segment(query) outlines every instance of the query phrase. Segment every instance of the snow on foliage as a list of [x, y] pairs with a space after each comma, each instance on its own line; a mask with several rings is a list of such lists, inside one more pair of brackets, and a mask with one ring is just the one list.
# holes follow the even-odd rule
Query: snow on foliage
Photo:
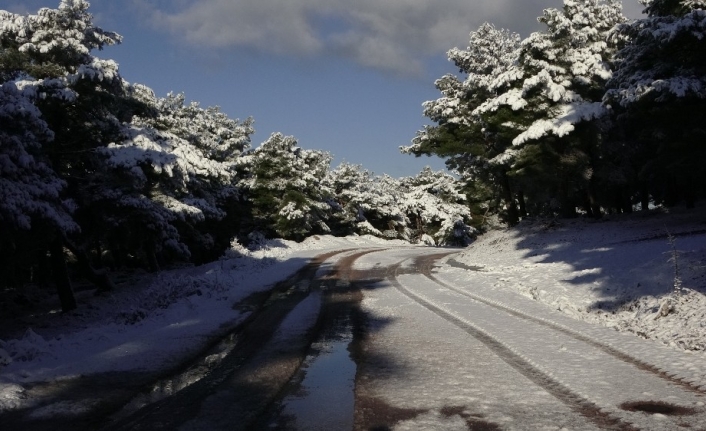
[[421, 154], [431, 152], [449, 158], [447, 165], [466, 175], [471, 174], [480, 174], [489, 160], [497, 156], [503, 150], [500, 145], [493, 145], [493, 141], [498, 141], [495, 133], [490, 131], [488, 118], [479, 109], [486, 101], [503, 99], [517, 110], [525, 105], [515, 105], [511, 98], [519, 103], [523, 103], [518, 90], [512, 88], [516, 81], [523, 76], [519, 63], [521, 44], [520, 35], [501, 29], [497, 29], [491, 24], [485, 23], [477, 31], [471, 32], [469, 46], [464, 50], [454, 48], [448, 52], [448, 57], [466, 77], [462, 78], [451, 75], [446, 75], [434, 83], [444, 97], [424, 103], [424, 115], [438, 123], [438, 127], [426, 126], [413, 140], [411, 146], [400, 148], [404, 153]]
[[203, 151], [206, 157], [222, 162], [233, 162], [250, 148], [250, 137], [254, 132], [252, 119], [249, 118], [242, 122], [236, 119], [231, 119], [217, 107], [202, 108], [197, 102], [186, 103], [184, 94], [169, 94], [164, 98], [157, 98], [150, 89], [144, 86], [137, 85], [132, 88], [137, 98], [146, 102], [157, 109], [160, 115], [156, 120], [151, 123], [156, 129], [167, 130]]
[[330, 173], [327, 179], [328, 187], [334, 191], [336, 201], [343, 214], [339, 217], [353, 225], [354, 232], [362, 235], [369, 234], [380, 237], [390, 237], [416, 242], [433, 242], [440, 245], [460, 245], [470, 243], [476, 232], [465, 223], [471, 219], [469, 208], [465, 205], [465, 196], [459, 191], [460, 183], [451, 175], [426, 168], [416, 176], [397, 179], [385, 175], [375, 176], [358, 166], [344, 163]]
[[[565, 0], [563, 9], [545, 9], [539, 21], [547, 25], [547, 31], [535, 32], [523, 41], [519, 61], [524, 75], [519, 86], [513, 83], [519, 82], [516, 71], [505, 75], [506, 85], [511, 87], [508, 91], [486, 101], [474, 111], [478, 115], [495, 111], [502, 106], [508, 106], [515, 111], [529, 109], [538, 117], [522, 132], [513, 139], [513, 144], [518, 145], [550, 135], [562, 137], [572, 132], [575, 124], [602, 116], [608, 111], [599, 102], [601, 94], [600, 90], [612, 74], [608, 64], [613, 48], [609, 43], [609, 35], [615, 25], [624, 22], [621, 3], [616, 0]], [[600, 95], [594, 96], [597, 88]]]
[[[14, 82], [16, 89], [33, 110], [27, 111], [39, 119], [50, 115], [58, 124], [45, 124], [47, 137], [57, 135], [62, 151], [54, 155], [57, 181], [44, 181], [55, 188], [48, 197], [58, 200], [61, 188], [67, 183], [79, 192], [78, 208], [93, 232], [86, 232], [104, 238], [120, 231], [118, 242], [125, 246], [129, 243], [159, 251], [168, 249], [178, 256], [187, 257], [190, 253], [179, 231], [185, 228], [192, 240], [205, 245], [212, 242], [208, 235], [195, 230], [193, 225], [209, 220], [220, 220], [225, 216], [224, 203], [238, 195], [239, 158], [248, 149], [253, 131], [251, 119], [241, 122], [229, 118], [217, 108], [201, 108], [197, 103], [185, 104], [183, 95], [170, 95], [160, 99], [147, 87], [130, 84], [121, 77], [116, 61], [95, 58], [90, 51], [121, 42], [121, 36], [94, 26], [86, 0], [63, 0], [57, 9], [41, 9], [37, 14], [22, 16], [0, 11], [0, 42], [3, 47], [17, 47], [16, 55], [26, 70], [3, 72], [3, 78]], [[47, 139], [33, 146], [38, 153], [47, 153]], [[26, 227], [29, 221], [16, 214], [15, 218]], [[53, 131], [48, 129], [59, 124], [64, 128]], [[19, 187], [22, 182], [15, 178], [12, 186]], [[37, 199], [24, 199], [29, 206]], [[29, 193], [40, 194], [34, 187]], [[102, 226], [103, 233], [94, 230]], [[73, 178], [84, 178], [79, 183]]]
[[305, 150], [299, 147], [295, 138], [275, 133], [259, 147], [243, 158], [242, 164], [249, 166], [250, 175], [244, 182], [254, 208], [255, 228], [289, 239], [301, 240], [310, 235], [318, 233], [328, 233], [330, 229], [326, 223], [329, 206], [325, 190], [321, 186], [330, 166], [332, 156], [326, 152], [314, 150]]
[[[115, 176], [124, 179], [122, 188], [118, 193], [123, 197], [115, 200], [116, 204], [127, 208], [138, 209], [155, 222], [150, 224], [158, 242], [170, 246], [181, 255], [189, 254], [178, 233], [171, 225], [176, 220], [192, 223], [222, 219], [226, 214], [222, 208], [226, 199], [238, 197], [238, 159], [249, 146], [250, 136], [253, 132], [251, 119], [243, 123], [228, 118], [216, 108], [203, 109], [197, 104], [185, 104], [183, 95], [169, 95], [165, 98], [157, 98], [152, 91], [143, 86], [131, 86], [131, 93], [141, 101], [156, 111], [157, 115], [149, 117], [134, 117], [131, 124], [123, 125], [121, 133], [123, 140], [97, 149], [107, 157], [106, 162]], [[211, 242], [204, 236], [203, 241]]]
[[[520, 35], [502, 29], [498, 30], [491, 24], [485, 23], [476, 31], [471, 33], [469, 45], [465, 50], [454, 48], [448, 52], [448, 57], [466, 77], [462, 80], [452, 75], [446, 75], [434, 83], [444, 97], [433, 101], [424, 102], [424, 115], [440, 124], [451, 123], [470, 125], [479, 120], [473, 111], [476, 105], [490, 97], [498, 95], [521, 76], [517, 63], [520, 51]], [[402, 149], [406, 152], [412, 152], [420, 143], [415, 141], [411, 147]], [[421, 134], [418, 139], [424, 139], [425, 134]]]
[[615, 103], [625, 107], [644, 99], [659, 102], [665, 102], [678, 98], [692, 97], [701, 98], [706, 97], [706, 68], [703, 64], [703, 49], [706, 33], [706, 12], [703, 1], [669, 1], [656, 1], [645, 2], [647, 17], [621, 25], [614, 36], [626, 38], [630, 41], [616, 54], [617, 71], [609, 83], [609, 90], [605, 97], [606, 103]]
[[78, 227], [70, 216], [69, 206], [61, 200], [61, 194], [66, 184], [59, 178], [41, 154], [41, 146], [49, 143], [53, 137], [53, 133], [41, 118], [41, 114], [28, 96], [11, 81], [0, 85], [0, 222], [6, 227], [28, 230], [35, 226], [38, 221], [48, 223], [63, 232], [76, 231]]
[[450, 175], [441, 171], [435, 172], [427, 167], [416, 176], [404, 178], [401, 181], [405, 192], [403, 196], [402, 207], [407, 217], [413, 220], [412, 222], [419, 232], [419, 237], [429, 233], [439, 245], [468, 245], [472, 240], [475, 231], [466, 225], [466, 221], [471, 219], [470, 209], [465, 204], [466, 196], [459, 191], [459, 186], [455, 179]]
[[449, 58], [460, 70], [461, 76], [446, 75], [435, 82], [443, 97], [424, 103], [424, 115], [437, 123], [418, 132], [411, 145], [400, 150], [417, 155], [433, 154], [447, 159], [447, 166], [472, 181], [473, 202], [483, 202], [501, 213], [510, 225], [526, 214], [527, 195], [541, 207], [560, 194], [561, 212], [569, 216], [576, 206], [568, 197], [567, 190], [575, 185], [580, 194], [596, 170], [589, 164], [598, 159], [599, 123], [611, 111], [602, 101], [606, 81], [611, 77], [610, 61], [617, 47], [617, 40], [609, 37], [615, 25], [626, 21], [619, 0], [565, 0], [562, 9], [547, 8], [538, 20], [546, 26], [546, 30], [534, 33], [522, 41], [518, 35], [485, 24], [470, 34], [470, 44], [465, 51], [457, 48], [449, 51]]
[[92, 16], [88, 11], [90, 4], [84, 0], [62, 0], [58, 9], [41, 8], [36, 15], [21, 16], [4, 11], [0, 11], [0, 38], [4, 38], [8, 33], [16, 35], [19, 46], [19, 51], [54, 60], [68, 57], [71, 61], [84, 60], [80, 63], [88, 64], [91, 50], [120, 43], [122, 39], [120, 35], [112, 32], [108, 32], [94, 26], [92, 22]]

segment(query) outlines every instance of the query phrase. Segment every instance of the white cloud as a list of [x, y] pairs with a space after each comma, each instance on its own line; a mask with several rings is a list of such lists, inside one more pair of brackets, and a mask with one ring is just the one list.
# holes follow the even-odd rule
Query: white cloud
[[[248, 48], [270, 53], [296, 56], [335, 55], [348, 57], [363, 65], [404, 74], [420, 74], [424, 69], [424, 63], [429, 56], [438, 55], [456, 46], [465, 47], [470, 33], [486, 20], [525, 35], [540, 28], [535, 19], [545, 7], [561, 7], [561, 0], [407, 0], [178, 0], [169, 2], [158, 0], [133, 0], [150, 18], [151, 23], [195, 46], [209, 48]], [[626, 15], [636, 17], [641, 9], [636, 0], [626, 0]]]

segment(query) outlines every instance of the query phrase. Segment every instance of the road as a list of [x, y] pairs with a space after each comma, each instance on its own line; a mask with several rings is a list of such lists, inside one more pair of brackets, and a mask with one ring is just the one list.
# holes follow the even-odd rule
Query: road
[[[527, 298], [483, 290], [473, 285], [472, 270], [463, 275], [434, 269], [453, 250], [411, 247], [407, 248], [355, 250], [325, 254], [292, 279], [277, 288], [243, 332], [237, 335], [236, 347], [211, 374], [182, 391], [120, 419], [105, 428], [110, 430], [173, 429], [189, 430], [312, 429], [399, 430], [439, 429], [448, 430], [691, 430], [706, 429], [706, 385], [682, 373], [689, 356], [657, 344], [570, 319]], [[333, 365], [333, 375], [353, 372], [335, 391], [350, 391], [350, 409], [337, 400], [338, 409], [326, 409], [325, 399], [335, 399], [332, 392], [316, 398], [317, 387], [306, 386], [306, 374], [322, 368], [316, 359], [325, 356], [325, 339], [345, 340], [346, 357], [355, 366]], [[318, 408], [293, 410], [287, 406], [295, 400], [316, 400]], [[341, 327], [350, 333], [341, 335]]]

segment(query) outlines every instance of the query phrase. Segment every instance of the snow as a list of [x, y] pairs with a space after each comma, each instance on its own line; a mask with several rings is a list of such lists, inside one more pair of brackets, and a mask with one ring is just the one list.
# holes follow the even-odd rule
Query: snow
[[[556, 309], [574, 318], [610, 327], [682, 349], [698, 352], [706, 352], [706, 286], [704, 279], [706, 264], [706, 231], [703, 224], [704, 207], [695, 212], [662, 213], [645, 215], [607, 216], [604, 220], [595, 222], [577, 221], [524, 220], [517, 229], [491, 232], [483, 236], [461, 255], [453, 258], [457, 266], [481, 268], [473, 273], [474, 283], [482, 284], [490, 292], [515, 292]], [[675, 291], [674, 251], [667, 236], [671, 234], [674, 238], [682, 288]], [[673, 311], [665, 316], [659, 316], [659, 310], [668, 300]], [[449, 274], [467, 274], [467, 270], [455, 267]]]
[[[599, 221], [526, 219], [516, 228], [492, 231], [482, 236], [469, 247], [443, 259], [433, 272], [435, 279], [458, 290], [443, 289], [428, 279], [402, 271], [396, 280], [415, 297], [428, 300], [476, 331], [490, 335], [498, 344], [549, 379], [600, 406], [622, 402], [620, 393], [601, 399], [592, 398], [608, 381], [628, 383], [633, 390], [670, 395], [670, 389], [658, 378], [633, 377], [634, 367], [618, 366], [605, 370], [578, 368], [574, 359], [602, 361], [606, 353], [590, 350], [570, 334], [577, 334], [653, 365], [697, 386], [705, 384], [706, 318], [705, 274], [706, 260], [706, 230], [703, 223], [706, 207], [690, 211], [657, 209], [647, 214], [611, 215]], [[420, 254], [439, 254], [439, 248], [412, 247], [401, 241], [387, 241], [370, 236], [333, 237], [316, 235], [300, 243], [252, 237], [258, 248], [248, 249], [235, 242], [222, 260], [202, 266], [171, 270], [119, 289], [109, 298], [91, 298], [71, 315], [52, 314], [23, 320], [31, 327], [7, 326], [0, 350], [0, 411], [32, 407], [36, 418], [89, 410], [91, 405], [66, 401], [43, 405], [28, 389], [37, 382], [60, 382], [109, 371], [155, 371], [175, 366], [198, 352], [248, 315], [232, 307], [251, 293], [262, 291], [301, 268], [311, 257], [327, 251], [363, 248], [394, 248], [394, 252], [366, 254], [354, 263], [358, 271], [400, 264], [405, 268]], [[416, 302], [382, 281], [365, 290], [363, 305], [376, 331], [369, 347], [377, 358], [394, 358], [395, 363], [382, 368], [369, 366], [356, 391], [361, 396], [391, 394], [399, 407], [421, 412], [415, 417], [398, 422], [395, 429], [414, 429], [440, 423], [453, 430], [482, 412], [486, 420], [513, 429], [519, 424], [541, 428], [566, 410], [566, 421], [556, 424], [571, 429], [592, 429], [592, 425], [579, 421], [562, 403], [531, 386], [519, 386], [511, 368], [465, 330], [442, 325], [443, 319], [423, 317]], [[288, 316], [283, 331], [306, 327], [320, 298], [314, 295]], [[520, 329], [505, 325], [497, 308], [533, 317]], [[550, 339], [536, 336], [548, 325], [561, 330]], [[475, 405], [479, 411], [455, 412], [454, 406]], [[512, 417], [502, 413], [507, 405], [513, 405]]]
[[[401, 241], [387, 241], [370, 236], [339, 238], [328, 236], [316, 236], [299, 243], [282, 240], [261, 241], [257, 249], [249, 250], [236, 243], [223, 260], [202, 266], [166, 271], [155, 276], [143, 275], [143, 282], [121, 287], [109, 297], [99, 298], [89, 297], [79, 310], [69, 315], [62, 315], [55, 309], [47, 315], [29, 317], [21, 322], [13, 321], [3, 322], [4, 339], [0, 339], [0, 411], [37, 406], [39, 402], [25, 392], [29, 385], [39, 382], [58, 382], [106, 372], [123, 371], [152, 372], [176, 366], [203, 349], [247, 316], [247, 312], [234, 310], [233, 305], [254, 292], [266, 290], [276, 282], [289, 276], [305, 265], [311, 257], [327, 251], [380, 246], [390, 247], [408, 245]], [[79, 405], [72, 406], [52, 404], [36, 414], [50, 415], [54, 412], [81, 412], [90, 407]], [[29, 328], [20, 324], [33, 324]]]
[[[703, 353], [705, 305], [703, 280], [706, 234], [702, 208], [697, 211], [610, 216], [601, 221], [527, 220], [515, 229], [487, 233], [462, 253], [451, 255], [433, 269], [433, 280], [404, 269], [422, 252], [418, 250], [368, 254], [355, 262], [359, 271], [402, 262], [394, 279], [377, 283], [366, 290], [362, 308], [371, 321], [366, 350], [375, 353], [362, 359], [356, 391], [360, 399], [373, 399], [394, 411], [404, 411], [410, 418], [396, 423], [391, 429], [454, 429], [461, 419], [479, 418], [504, 430], [547, 429], [547, 425], [582, 430], [603, 429], [588, 416], [580, 417], [557, 400], [575, 397], [603, 414], [644, 430], [675, 429], [677, 422], [688, 428], [703, 423], [702, 395], [665, 380], [666, 375], [695, 387], [706, 388], [706, 358]], [[658, 400], [698, 409], [693, 417], [668, 418], [631, 412], [620, 406], [639, 399]], [[674, 293], [674, 252], [666, 231], [673, 235], [684, 292]], [[624, 300], [630, 304], [629, 315], [614, 315], [595, 306], [608, 300], [615, 303], [614, 308], [621, 311]], [[659, 319], [659, 306], [666, 297], [683, 302]], [[657, 336], [644, 336], [641, 331], [650, 331]], [[648, 374], [637, 363], [653, 369]], [[538, 388], [553, 389], [552, 396]], [[642, 312], [648, 319], [634, 319]]]

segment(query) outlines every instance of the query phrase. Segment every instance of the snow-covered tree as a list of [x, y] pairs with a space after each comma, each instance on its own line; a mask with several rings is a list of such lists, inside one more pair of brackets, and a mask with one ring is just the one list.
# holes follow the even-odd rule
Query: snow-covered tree
[[[431, 153], [450, 158], [448, 163], [473, 181], [481, 181], [498, 189], [507, 208], [510, 223], [517, 221], [517, 215], [524, 212], [523, 196], [528, 194], [536, 207], [553, 196], [559, 198], [563, 212], [568, 215], [575, 209], [575, 194], [586, 194], [596, 203], [590, 184], [594, 176], [596, 161], [600, 159], [600, 131], [597, 121], [609, 111], [602, 103], [603, 88], [611, 73], [608, 62], [616, 47], [608, 37], [614, 25], [625, 21], [619, 0], [565, 0], [563, 9], [546, 9], [539, 20], [547, 26], [546, 31], [534, 33], [521, 42], [517, 36], [486, 24], [471, 35], [471, 45], [465, 50], [451, 50], [449, 56], [467, 77], [464, 81], [448, 75], [436, 82], [445, 97], [425, 104], [425, 114], [439, 125], [423, 130], [405, 151], [416, 153]], [[516, 198], [520, 204], [520, 211], [515, 206]], [[597, 205], [587, 205], [590, 209], [597, 209]]]
[[8, 197], [0, 206], [3, 219], [12, 219], [18, 229], [31, 223], [32, 230], [37, 231], [40, 221], [55, 228], [36, 249], [40, 250], [56, 237], [52, 255], [60, 255], [63, 262], [64, 247], [69, 247], [87, 277], [104, 288], [111, 286], [105, 274], [94, 270], [91, 263], [107, 252], [115, 263], [129, 256], [136, 257], [156, 268], [160, 260], [189, 257], [194, 249], [208, 250], [213, 248], [215, 228], [203, 221], [222, 220], [237, 194], [239, 159], [249, 145], [252, 122], [231, 120], [216, 108], [201, 109], [197, 104], [185, 104], [182, 95], [159, 99], [146, 87], [127, 83], [120, 75], [116, 62], [97, 58], [91, 53], [122, 41], [120, 36], [96, 27], [88, 10], [89, 4], [81, 0], [63, 0], [57, 9], [42, 9], [35, 14], [21, 15], [0, 11], [0, 76], [2, 87], [3, 120], [13, 124], [3, 129], [3, 143], [0, 154], [7, 156], [3, 176], [3, 194], [26, 193], [21, 206]]
[[[120, 90], [120, 82], [116, 81], [117, 65], [111, 61], [103, 61], [91, 56], [89, 51], [120, 42], [120, 37], [92, 26], [92, 17], [87, 13], [88, 3], [80, 0], [61, 1], [58, 9], [42, 9], [35, 15], [18, 15], [0, 10], [0, 75], [6, 98], [13, 87], [22, 93], [23, 98], [19, 107], [26, 106], [28, 101], [34, 106], [28, 113], [37, 117], [45, 124], [51, 137], [51, 144], [47, 145], [48, 139], [31, 138], [34, 126], [24, 118], [18, 125], [29, 125], [22, 139], [25, 145], [33, 145], [33, 161], [25, 157], [20, 159], [24, 166], [44, 170], [47, 189], [52, 188], [52, 198], [68, 203], [65, 194], [71, 195], [71, 202], [76, 208], [74, 219], [81, 227], [80, 232], [83, 237], [88, 230], [79, 220], [81, 182], [84, 178], [91, 159], [89, 152], [96, 144], [95, 134], [97, 130], [118, 124], [110, 117], [100, 117], [91, 124], [91, 109], [100, 110], [104, 101]], [[68, 239], [69, 234], [76, 237], [80, 229], [66, 229], [57, 224], [38, 248], [49, 248], [54, 262], [54, 275], [65, 310], [74, 308], [75, 304], [65, 268], [63, 244], [72, 244]], [[26, 187], [28, 178], [7, 176], [16, 188]], [[83, 267], [92, 270], [86, 256], [77, 247], [73, 247]], [[49, 175], [44, 167], [51, 166], [53, 173]], [[34, 190], [35, 197], [43, 193]], [[90, 270], [90, 276], [97, 275]]]
[[463, 194], [459, 191], [461, 184], [451, 175], [426, 168], [416, 176], [396, 179], [387, 175], [375, 176], [360, 166], [345, 163], [329, 173], [325, 182], [332, 193], [336, 206], [332, 219], [344, 220], [348, 229], [361, 235], [368, 234], [384, 238], [398, 238], [413, 242], [421, 242], [445, 245], [468, 244], [475, 231], [466, 224], [472, 218]]
[[[373, 175], [370, 171], [366, 170], [360, 165], [355, 165], [344, 162], [334, 169], [329, 171], [324, 180], [324, 186], [330, 191], [331, 195], [329, 202], [332, 210], [329, 223], [333, 234], [342, 236], [361, 232], [361, 228], [366, 227], [368, 231], [375, 228], [366, 226], [367, 220], [364, 214], [364, 207], [375, 197], [372, 188]], [[364, 224], [359, 227], [360, 222]]]
[[706, 153], [703, 141], [706, 136], [706, 17], [706, 2], [698, 0], [640, 0], [645, 6], [646, 17], [620, 26], [615, 36], [629, 40], [616, 56], [616, 69], [604, 101], [618, 112], [618, 122], [626, 147], [633, 155], [633, 165], [641, 186], [643, 208], [649, 203], [649, 193], [657, 201], [671, 205], [684, 198], [689, 206], [693, 206], [695, 190], [703, 192], [706, 181], [702, 166]]
[[475, 236], [475, 230], [467, 224], [471, 217], [470, 211], [464, 194], [460, 192], [460, 183], [451, 175], [442, 171], [434, 171], [428, 167], [421, 171], [418, 175], [401, 179], [402, 186], [405, 192], [400, 205], [415, 232], [415, 237], [419, 240], [427, 241], [426, 236], [433, 238], [435, 244], [442, 245], [468, 245]]
[[606, 109], [601, 102], [606, 81], [612, 76], [608, 63], [616, 47], [609, 42], [609, 34], [616, 25], [626, 20], [622, 13], [621, 1], [616, 0], [565, 0], [563, 9], [545, 9], [539, 20], [547, 26], [547, 31], [534, 33], [522, 42], [520, 61], [524, 75], [520, 82], [514, 75], [510, 78], [521, 84], [493, 99], [487, 101], [477, 111], [482, 112], [492, 111], [503, 105], [509, 106], [514, 110], [530, 110], [538, 116], [528, 127], [521, 127], [512, 144], [519, 145], [548, 136], [563, 137], [573, 132], [579, 123], [592, 120], [606, 114]]
[[41, 113], [32, 102], [32, 98], [26, 95], [33, 93], [32, 89], [19, 90], [14, 82], [5, 82], [0, 85], [0, 225], [3, 229], [22, 230], [29, 230], [41, 223], [49, 224], [61, 233], [76, 231], [77, 227], [70, 214], [71, 203], [62, 201], [61, 194], [66, 185], [56, 174], [41, 152], [42, 145], [51, 145], [53, 133], [41, 118]]
[[243, 159], [243, 164], [250, 166], [250, 176], [245, 182], [252, 207], [253, 229], [270, 236], [277, 236], [288, 239], [301, 240], [312, 234], [331, 232], [326, 222], [331, 209], [330, 196], [323, 183], [330, 167], [331, 155], [322, 151], [301, 149], [295, 138], [276, 133]]
[[137, 256], [157, 269], [159, 260], [194, 257], [192, 252], [199, 252], [199, 259], [213, 257], [214, 235], [230, 238], [234, 232], [223, 223], [218, 226], [213, 222], [224, 219], [238, 194], [238, 161], [249, 146], [252, 122], [231, 120], [217, 108], [202, 108], [196, 103], [185, 104], [183, 95], [172, 95], [158, 99], [148, 87], [130, 84], [121, 77], [116, 63], [93, 56], [92, 52], [120, 42], [121, 36], [94, 27], [86, 0], [63, 0], [57, 9], [42, 9], [35, 15], [22, 16], [0, 11], [0, 64], [3, 78], [12, 82], [25, 93], [34, 91], [33, 103], [52, 132], [52, 144], [41, 149], [65, 187], [63, 191], [75, 204], [74, 218], [81, 227], [80, 233], [65, 237], [66, 242], [84, 263], [86, 251], [93, 250], [97, 256], [107, 250], [117, 264], [124, 263], [128, 255]]
[[[508, 218], [511, 223], [517, 222], [518, 214], [507, 174], [512, 160], [509, 150], [515, 130], [506, 119], [509, 108], [500, 107], [491, 113], [477, 111], [487, 100], [495, 98], [512, 88], [515, 82], [523, 76], [518, 62], [521, 48], [519, 35], [505, 30], [496, 29], [493, 25], [486, 23], [470, 34], [469, 46], [464, 50], [454, 48], [448, 52], [448, 56], [465, 76], [459, 77], [449, 74], [436, 81], [435, 85], [444, 97], [424, 103], [424, 115], [436, 122], [437, 126], [428, 126], [418, 133], [409, 147], [403, 147], [401, 151], [417, 155], [432, 154], [446, 158], [448, 167], [459, 172], [466, 178], [478, 185], [482, 183], [488, 186], [475, 189], [497, 190], [508, 207]], [[481, 198], [485, 200], [492, 197], [492, 193]]]
[[[577, 205], [583, 205], [589, 213], [600, 214], [595, 183], [601, 152], [601, 131], [597, 121], [609, 112], [602, 102], [605, 84], [611, 76], [609, 62], [617, 47], [609, 37], [614, 26], [625, 21], [620, 1], [615, 0], [565, 0], [563, 9], [546, 9], [539, 20], [547, 26], [546, 31], [534, 33], [523, 41], [519, 62], [524, 76], [508, 91], [484, 103], [477, 111], [481, 113], [494, 111], [502, 106], [510, 107], [521, 120], [505, 123], [516, 127], [517, 131], [506, 157], [513, 159], [513, 175], [527, 184], [544, 184], [534, 190], [534, 200], [543, 200], [553, 197], [558, 200], [562, 215], [571, 215]], [[535, 195], [540, 191], [549, 195]]]
[[[150, 200], [150, 211], [163, 215], [180, 233], [179, 237], [163, 236], [171, 230], [157, 229], [162, 238], [154, 238], [159, 242], [176, 246], [178, 242], [188, 245], [190, 253], [199, 252], [198, 260], [214, 256], [210, 250], [217, 253], [236, 232], [237, 220], [228, 219], [226, 224], [225, 220], [229, 212], [237, 213], [237, 202], [241, 196], [239, 182], [242, 178], [241, 157], [250, 148], [250, 135], [254, 132], [251, 119], [242, 122], [228, 118], [218, 107], [201, 108], [197, 102], [186, 104], [184, 95], [169, 94], [166, 98], [158, 98], [148, 87], [136, 85], [131, 88], [134, 96], [149, 107], [152, 114], [144, 117], [136, 116], [122, 133], [121, 140], [100, 150], [109, 156], [108, 163], [119, 175], [130, 181], [122, 181], [123, 191], [129, 195], [142, 196]], [[130, 218], [136, 211], [129, 210]]]
[[[33, 103], [33, 89], [20, 90], [13, 81], [0, 83], [0, 286], [22, 284], [32, 273], [32, 267], [39, 261], [44, 261], [41, 251], [45, 252], [62, 237], [79, 230], [71, 215], [73, 203], [64, 199], [62, 195], [66, 185], [53, 170], [49, 161], [42, 152], [42, 145], [51, 145], [53, 134], [41, 117], [41, 113]], [[65, 311], [76, 307], [70, 285], [62, 282], [59, 274], [55, 277]], [[52, 254], [57, 253], [54, 246]], [[55, 259], [58, 263], [64, 260]]]

